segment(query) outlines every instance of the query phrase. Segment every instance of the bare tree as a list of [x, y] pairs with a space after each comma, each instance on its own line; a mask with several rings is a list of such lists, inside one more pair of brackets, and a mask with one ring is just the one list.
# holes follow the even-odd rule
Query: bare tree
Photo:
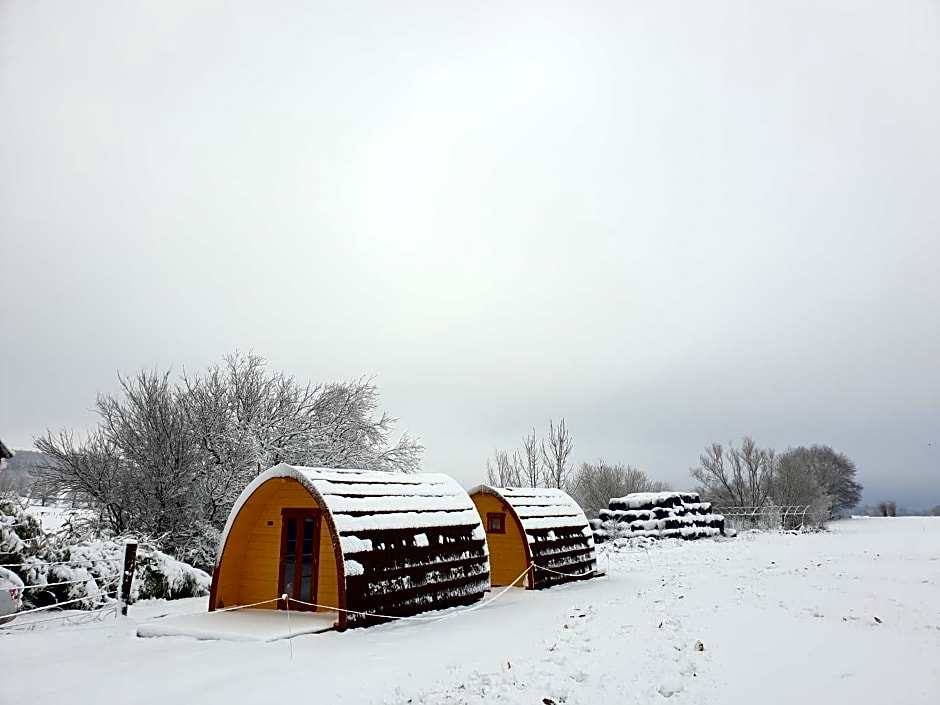
[[834, 451], [831, 447], [817, 444], [810, 447], [789, 448], [780, 458], [781, 469], [804, 476], [812, 477], [822, 493], [829, 497], [834, 511], [849, 509], [857, 505], [861, 498], [862, 486], [855, 480], [856, 468], [853, 462], [845, 455]]
[[486, 461], [486, 476], [489, 483], [498, 486], [547, 487], [566, 488], [570, 484], [572, 469], [569, 462], [572, 449], [572, 441], [563, 418], [557, 428], [551, 420], [548, 438], [540, 442], [535, 429], [523, 438], [522, 449], [513, 452], [511, 456], [505, 451], [496, 450], [491, 458]]
[[178, 398], [167, 373], [143, 371], [133, 378], [120, 378], [121, 396], [100, 395], [96, 405], [100, 423], [84, 442], [76, 442], [71, 432], [47, 433], [34, 443], [46, 458], [39, 480], [46, 490], [56, 493], [73, 492], [91, 501], [100, 511], [108, 526], [117, 533], [131, 527], [136, 531], [154, 536], [167, 535], [172, 549], [177, 538], [189, 532], [194, 517], [199, 515], [199, 494], [193, 490], [193, 476], [197, 452]]
[[738, 449], [731, 442], [726, 449], [719, 443], [712, 443], [700, 457], [700, 465], [690, 470], [690, 475], [701, 484], [701, 493], [720, 506], [742, 506], [755, 507], [762, 506], [769, 496], [776, 467], [776, 457], [773, 450], [760, 448], [750, 437], [744, 437]]
[[507, 451], [494, 450], [493, 456], [486, 461], [486, 473], [487, 481], [490, 485], [498, 487], [537, 487], [541, 485], [543, 477], [541, 458], [541, 450], [534, 428], [531, 433], [523, 438], [523, 447], [521, 451], [513, 451], [511, 459]]
[[138, 529], [155, 536], [163, 534], [174, 536], [186, 534], [191, 528], [193, 517], [199, 515], [198, 494], [194, 492], [193, 479], [198, 450], [176, 389], [170, 380], [170, 372], [141, 371], [133, 378], [119, 377], [122, 395], [99, 395], [97, 406], [102, 431], [113, 446], [119, 449], [124, 472], [135, 478], [135, 490], [143, 501], [134, 519]]
[[572, 492], [574, 498], [589, 517], [596, 517], [599, 511], [608, 507], [610, 499], [637, 492], [652, 492], [667, 491], [671, 489], [668, 484], [654, 481], [643, 471], [628, 465], [616, 464], [612, 465], [600, 460], [595, 463], [582, 463], [574, 478]]
[[96, 405], [100, 423], [84, 442], [76, 442], [71, 433], [47, 434], [36, 443], [51, 458], [43, 475], [59, 489], [79, 492], [107, 515], [109, 525], [117, 532], [129, 528], [163, 538], [164, 547], [176, 553], [211, 536], [220, 529], [239, 491], [258, 473], [278, 462], [389, 471], [412, 471], [418, 468], [422, 446], [405, 433], [395, 444], [389, 440], [395, 420], [386, 414], [375, 414], [379, 393], [369, 380], [322, 385], [301, 384], [286, 374], [268, 372], [264, 358], [251, 353], [232, 355], [202, 375], [184, 375], [180, 384], [170, 381], [170, 373], [142, 372], [130, 379], [121, 378], [121, 394], [100, 396]]
[[35, 445], [44, 455], [45, 459], [37, 483], [41, 485], [40, 492], [52, 496], [67, 492], [73, 492], [90, 501], [99, 508], [106, 526], [116, 533], [122, 533], [128, 528], [130, 520], [138, 513], [140, 498], [135, 491], [136, 479], [125, 471], [121, 461], [120, 452], [101, 430], [95, 430], [83, 441], [77, 443], [72, 432], [62, 431], [57, 434], [48, 431], [35, 441]]
[[878, 515], [882, 517], [896, 517], [897, 511], [896, 503], [893, 501], [882, 501], [877, 505]]
[[542, 441], [541, 448], [541, 453], [544, 472], [544, 478], [546, 486], [565, 490], [569, 487], [572, 467], [568, 464], [573, 445], [563, 417], [557, 427], [550, 420], [549, 435], [548, 439]]
[[511, 462], [507, 452], [498, 450], [494, 450], [492, 458], [486, 460], [486, 475], [488, 484], [495, 487], [514, 487], [520, 485], [520, 477], [518, 473], [518, 465]]
[[542, 468], [540, 460], [540, 446], [534, 427], [530, 434], [524, 437], [523, 442], [523, 451], [520, 457], [519, 467], [520, 485], [530, 487], [537, 487], [541, 484], [542, 478]]
[[305, 463], [333, 467], [343, 467], [392, 472], [416, 472], [419, 468], [423, 446], [407, 433], [401, 436], [396, 444], [390, 445], [389, 437], [396, 420], [386, 413], [374, 416], [379, 401], [378, 390], [370, 380], [361, 379], [353, 381], [326, 385], [319, 389], [313, 408], [313, 424], [305, 434], [311, 443], [294, 451]]
[[810, 504], [823, 494], [823, 490], [811, 472], [801, 464], [793, 462], [789, 453], [785, 453], [778, 458], [778, 464], [772, 485], [772, 497], [777, 504], [786, 505], [805, 505]]

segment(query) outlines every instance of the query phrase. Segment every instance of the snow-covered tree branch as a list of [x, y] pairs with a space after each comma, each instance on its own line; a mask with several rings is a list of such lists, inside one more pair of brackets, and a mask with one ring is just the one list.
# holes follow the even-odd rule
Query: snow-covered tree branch
[[98, 509], [106, 526], [115, 533], [131, 530], [165, 538], [165, 547], [178, 553], [212, 554], [201, 545], [222, 526], [236, 497], [248, 482], [264, 470], [280, 462], [312, 466], [345, 467], [393, 472], [412, 472], [419, 469], [423, 446], [406, 432], [393, 442], [395, 418], [378, 412], [379, 392], [370, 379], [316, 385], [304, 384], [283, 373], [270, 371], [265, 360], [255, 353], [235, 354], [200, 374], [185, 374], [175, 383], [168, 372], [142, 371], [133, 377], [120, 379], [121, 391], [116, 395], [101, 395], [96, 404], [100, 424], [81, 442], [70, 432], [46, 433], [35, 445], [49, 457], [43, 480], [57, 491], [76, 492]]

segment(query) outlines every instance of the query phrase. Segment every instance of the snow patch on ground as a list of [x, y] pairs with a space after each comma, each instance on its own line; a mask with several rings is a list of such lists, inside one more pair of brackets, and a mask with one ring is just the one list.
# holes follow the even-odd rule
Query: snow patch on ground
[[[169, 603], [156, 601], [132, 605], [129, 618], [110, 617], [85, 624], [42, 623], [25, 632], [0, 629], [0, 664], [17, 678], [3, 680], [3, 702], [93, 702], [104, 691], [125, 693], [127, 703], [187, 702], [194, 692], [211, 694], [211, 701], [270, 702], [308, 697], [313, 692], [325, 702], [449, 705], [481, 703], [583, 705], [675, 702], [702, 705], [898, 702], [933, 705], [940, 682], [940, 613], [937, 608], [940, 561], [940, 518], [897, 518], [836, 521], [830, 531], [815, 534], [745, 533], [734, 539], [614, 541], [599, 548], [599, 567], [610, 566], [606, 577], [534, 592], [511, 588], [497, 600], [472, 611], [453, 609], [371, 628], [302, 636], [270, 642], [199, 641], [181, 637], [138, 639], [138, 629], [161, 621], [160, 615], [206, 610], [206, 598]], [[48, 678], [48, 663], [56, 663], [56, 678]]]

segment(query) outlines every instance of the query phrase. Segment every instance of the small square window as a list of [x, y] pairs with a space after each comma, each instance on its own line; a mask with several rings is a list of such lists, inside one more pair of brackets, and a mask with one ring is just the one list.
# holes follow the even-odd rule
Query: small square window
[[497, 533], [501, 534], [505, 533], [505, 513], [487, 513], [487, 533]]

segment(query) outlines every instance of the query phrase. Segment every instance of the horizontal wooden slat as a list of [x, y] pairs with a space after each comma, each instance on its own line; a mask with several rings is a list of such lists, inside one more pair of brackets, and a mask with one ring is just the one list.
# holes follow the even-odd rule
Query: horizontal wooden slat
[[364, 575], [371, 581], [380, 581], [393, 579], [406, 576], [417, 578], [433, 572], [442, 572], [475, 566], [486, 566], [486, 560], [481, 554], [474, 557], [429, 563], [425, 563], [404, 567], [397, 567], [385, 569], [368, 567]]

